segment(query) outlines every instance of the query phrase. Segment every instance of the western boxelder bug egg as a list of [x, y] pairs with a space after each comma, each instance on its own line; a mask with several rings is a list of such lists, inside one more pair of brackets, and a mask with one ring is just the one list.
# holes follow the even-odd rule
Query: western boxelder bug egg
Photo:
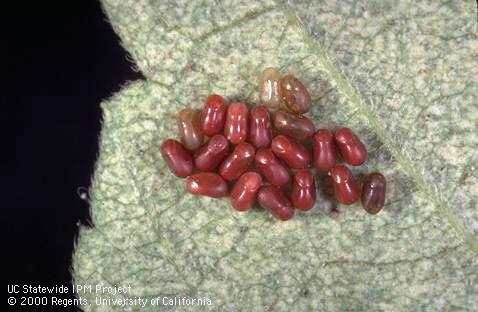
[[313, 174], [308, 170], [301, 170], [296, 172], [292, 179], [292, 190], [290, 195], [292, 203], [294, 207], [301, 210], [306, 211], [312, 208], [316, 201], [316, 189], [315, 180]]
[[292, 218], [294, 214], [294, 209], [292, 204], [283, 192], [278, 188], [274, 186], [268, 185], [270, 186], [265, 186], [260, 189], [257, 198], [259, 205], [265, 209], [269, 210], [274, 215], [281, 220], [284, 221], [288, 220]]
[[226, 138], [222, 135], [214, 135], [211, 139], [200, 148], [195, 154], [195, 165], [199, 170], [204, 171], [210, 171], [216, 168], [222, 161], [227, 154], [229, 150], [229, 144]]
[[256, 199], [257, 193], [262, 186], [262, 179], [259, 173], [253, 172], [247, 172], [242, 174], [233, 187], [230, 194], [231, 199], [231, 203], [234, 209], [241, 211], [245, 211], [250, 209]]
[[186, 184], [187, 190], [191, 193], [195, 195], [200, 195], [217, 198], [225, 196], [227, 194], [228, 188], [226, 181], [219, 175], [215, 173], [209, 172], [201, 172], [187, 177]]
[[225, 99], [221, 96], [216, 94], [211, 94], [207, 99], [202, 113], [201, 128], [203, 133], [209, 136], [222, 133], [226, 119], [227, 107]]
[[367, 150], [363, 144], [353, 132], [350, 128], [341, 128], [335, 132], [335, 141], [340, 151], [340, 153], [345, 162], [352, 165], [356, 166], [360, 165], [364, 163], [367, 157]]
[[380, 173], [376, 172], [372, 173], [366, 178], [362, 188], [361, 200], [363, 208], [370, 214], [376, 214], [383, 208], [385, 200], [386, 190], [386, 178]]
[[246, 140], [248, 135], [249, 128], [248, 124], [249, 122], [248, 117], [249, 119], [248, 113], [249, 114], [247, 106], [241, 102], [237, 102], [229, 105], [226, 116], [226, 120], [224, 130], [224, 134], [231, 143], [235, 145], [240, 143]]
[[270, 149], [266, 148], [261, 148], [256, 151], [255, 160], [255, 164], [260, 173], [264, 176], [264, 178], [272, 184], [278, 186], [282, 186], [286, 184], [290, 181], [290, 176], [288, 168], [283, 164], [279, 160]]
[[221, 176], [225, 179], [230, 181], [239, 178], [250, 166], [253, 162], [255, 153], [254, 148], [248, 143], [244, 142], [237, 145], [232, 153], [226, 157], [226, 158], [221, 164], [219, 168], [219, 172]]
[[269, 111], [265, 106], [259, 106], [253, 108], [250, 112], [250, 121], [249, 142], [258, 148], [261, 147], [267, 147], [270, 145], [272, 138], [272, 128]]
[[194, 166], [193, 163], [193, 158], [189, 151], [184, 148], [181, 143], [177, 141], [172, 139], [168, 139], [161, 144], [160, 151], [172, 173], [181, 178], [185, 177], [191, 174]]
[[350, 171], [346, 166], [340, 165], [331, 169], [330, 173], [333, 183], [335, 194], [337, 201], [343, 204], [352, 204], [358, 200], [360, 196], [360, 189], [359, 185]]

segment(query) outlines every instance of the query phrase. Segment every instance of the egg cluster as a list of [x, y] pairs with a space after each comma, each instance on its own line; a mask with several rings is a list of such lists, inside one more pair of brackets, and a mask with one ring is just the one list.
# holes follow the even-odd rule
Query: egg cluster
[[170, 169], [177, 177], [186, 178], [186, 189], [193, 194], [218, 198], [229, 194], [232, 207], [239, 211], [248, 211], [256, 202], [262, 207], [270, 211], [281, 220], [287, 220], [293, 217], [295, 209], [306, 211], [314, 207], [317, 197], [316, 174], [327, 174], [331, 179], [336, 201], [343, 204], [353, 204], [360, 199], [364, 209], [374, 215], [382, 209], [385, 201], [386, 181], [384, 176], [377, 172], [371, 173], [360, 183], [347, 166], [360, 166], [367, 160], [367, 151], [364, 145], [350, 128], [328, 129], [316, 129], [314, 123], [306, 115], [312, 104], [311, 97], [305, 86], [293, 75], [281, 75], [276, 68], [266, 68], [260, 76], [260, 99], [262, 105], [253, 107], [241, 102], [227, 103], [223, 96], [215, 94], [208, 96], [202, 110], [187, 108], [180, 111], [177, 116], [179, 140], [171, 139], [165, 140], [161, 146], [161, 153]]

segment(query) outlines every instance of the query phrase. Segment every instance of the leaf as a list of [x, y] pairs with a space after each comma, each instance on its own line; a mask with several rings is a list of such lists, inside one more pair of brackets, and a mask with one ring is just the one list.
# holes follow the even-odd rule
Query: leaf
[[[98, 285], [131, 285], [131, 292], [114, 298], [144, 298], [169, 297], [210, 298], [213, 304], [206, 309], [240, 310], [474, 310], [478, 305], [478, 209], [478, 173], [475, 166], [478, 159], [478, 106], [476, 101], [478, 73], [478, 50], [475, 9], [472, 2], [360, 1], [297, 1], [289, 5], [271, 1], [186, 1], [106, 0], [103, 4], [113, 26], [147, 80], [130, 84], [103, 104], [104, 118], [99, 158], [91, 190], [94, 228], [82, 230], [74, 261], [75, 283]], [[167, 169], [159, 154], [159, 142], [175, 135], [174, 113], [184, 106], [199, 106], [211, 91], [226, 95], [230, 100], [243, 99], [257, 103], [257, 76], [265, 66], [278, 66], [285, 72], [295, 73], [309, 88], [315, 103], [310, 114], [318, 125], [332, 123], [350, 126], [357, 131], [369, 149], [369, 162], [354, 171], [358, 174], [378, 170], [384, 172], [389, 182], [388, 203], [378, 216], [367, 215], [357, 206], [341, 207], [341, 218], [334, 219], [322, 201], [310, 213], [298, 213], [292, 221], [280, 223], [259, 208], [244, 214], [232, 211], [227, 200], [193, 197], [185, 192], [183, 181], [174, 177]], [[98, 307], [94, 300], [103, 294], [93, 293], [79, 294], [91, 303], [90, 309], [125, 310], [118, 306]], [[148, 304], [146, 308], [154, 312], [158, 308]]]

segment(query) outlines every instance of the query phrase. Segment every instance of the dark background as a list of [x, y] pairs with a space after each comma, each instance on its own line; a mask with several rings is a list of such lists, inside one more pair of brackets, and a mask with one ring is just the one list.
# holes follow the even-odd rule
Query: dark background
[[[3, 236], [5, 252], [1, 254], [7, 262], [6, 270], [7, 284], [56, 285], [69, 285], [71, 281], [71, 257], [79, 224], [90, 224], [88, 202], [78, 196], [78, 188], [88, 188], [98, 151], [98, 140], [101, 124], [100, 102], [120, 89], [125, 82], [130, 80], [143, 79], [141, 74], [132, 70], [132, 64], [127, 61], [127, 53], [122, 47], [102, 11], [99, 1], [82, 0], [57, 2], [23, 3], [21, 8], [2, 10], [2, 32], [6, 33], [0, 45], [7, 56], [2, 58], [7, 71], [3, 71], [1, 105], [7, 111], [2, 114], [2, 125], [7, 125], [7, 132], [2, 133], [2, 153], [8, 160], [3, 163], [4, 170], [2, 174], [5, 194], [2, 202]], [[71, 293], [63, 297], [74, 298]]]

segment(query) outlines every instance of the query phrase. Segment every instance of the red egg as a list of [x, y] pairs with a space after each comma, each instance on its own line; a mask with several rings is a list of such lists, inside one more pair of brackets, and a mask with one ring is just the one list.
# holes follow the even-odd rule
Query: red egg
[[284, 221], [288, 220], [292, 218], [294, 214], [294, 208], [289, 200], [283, 192], [278, 188], [274, 186], [269, 185], [261, 188], [257, 196], [257, 200], [260, 206], [272, 212], [272, 214], [281, 220]]
[[269, 111], [266, 106], [259, 106], [253, 108], [250, 113], [250, 121], [249, 142], [257, 148], [263, 147], [267, 147], [271, 144], [272, 136], [272, 128]]
[[194, 161], [197, 168], [202, 171], [210, 171], [216, 168], [222, 161], [229, 151], [229, 147], [227, 139], [222, 135], [215, 135], [196, 152]]
[[386, 179], [381, 173], [375, 172], [369, 175], [366, 179], [363, 185], [361, 197], [362, 206], [368, 213], [373, 214], [377, 214], [383, 207], [385, 202], [386, 188]]
[[336, 160], [336, 147], [334, 142], [334, 138], [330, 130], [324, 129], [319, 129], [313, 136], [312, 143], [313, 141], [313, 159], [314, 165], [318, 170], [322, 172], [326, 172], [335, 166]]
[[294, 207], [301, 210], [306, 211], [313, 207], [316, 201], [316, 189], [315, 180], [313, 174], [308, 170], [299, 170], [293, 177], [291, 196], [291, 200]]
[[168, 139], [161, 144], [160, 151], [162, 156], [166, 162], [172, 173], [178, 177], [184, 178], [192, 173], [194, 165], [193, 164], [193, 159], [191, 153], [183, 147], [181, 143], [177, 141], [172, 139]]
[[244, 103], [238, 102], [229, 105], [226, 116], [226, 120], [224, 130], [224, 134], [229, 141], [233, 144], [236, 145], [246, 140], [248, 136], [249, 126], [249, 122], [248, 117], [249, 114], [247, 106]]
[[295, 142], [289, 138], [283, 135], [279, 135], [274, 137], [271, 144], [271, 149], [275, 155], [285, 162], [290, 168], [299, 169], [304, 168], [309, 164], [311, 160], [311, 156], [309, 151], [303, 146]]
[[280, 81], [280, 85], [281, 93], [285, 102], [285, 105], [289, 111], [297, 114], [302, 113], [309, 111], [311, 104], [311, 98], [309, 93], [307, 89], [301, 82], [301, 81], [292, 75], [289, 74], [282, 77]]
[[341, 128], [335, 132], [335, 142], [337, 146], [344, 161], [353, 166], [358, 166], [364, 163], [367, 157], [367, 150], [363, 144], [353, 132], [350, 128]]
[[352, 204], [358, 200], [360, 196], [360, 187], [358, 183], [355, 179], [350, 170], [346, 166], [340, 165], [331, 169], [330, 173], [332, 180], [335, 194], [337, 201], [343, 204]]
[[219, 175], [215, 173], [209, 172], [202, 172], [189, 176], [186, 180], [186, 184], [187, 190], [191, 193], [195, 195], [199, 195], [217, 198], [225, 196], [227, 194], [228, 188], [226, 181]]
[[278, 186], [282, 186], [287, 184], [290, 180], [290, 176], [288, 168], [280, 162], [271, 150], [267, 148], [261, 148], [256, 151], [255, 160], [255, 164], [260, 173], [264, 176], [264, 178], [272, 184]]
[[237, 145], [234, 150], [221, 164], [219, 168], [219, 172], [222, 177], [227, 180], [230, 181], [234, 180], [238, 178], [247, 170], [248, 170], [254, 159], [255, 152], [253, 147], [249, 143], [243, 142]]
[[201, 128], [203, 133], [209, 136], [222, 133], [224, 126], [226, 118], [227, 107], [225, 99], [221, 96], [216, 94], [211, 94], [207, 99], [202, 113]]
[[282, 111], [277, 111], [274, 116], [274, 126], [277, 131], [282, 134], [290, 137], [298, 141], [302, 141], [308, 138], [312, 137], [315, 131], [315, 127], [313, 123], [310, 119], [305, 116], [301, 115], [297, 115], [290, 113]]
[[231, 204], [233, 208], [239, 211], [245, 211], [250, 209], [256, 200], [257, 193], [262, 185], [262, 178], [258, 173], [254, 172], [246, 172], [240, 177], [233, 187], [230, 194], [231, 200]]

